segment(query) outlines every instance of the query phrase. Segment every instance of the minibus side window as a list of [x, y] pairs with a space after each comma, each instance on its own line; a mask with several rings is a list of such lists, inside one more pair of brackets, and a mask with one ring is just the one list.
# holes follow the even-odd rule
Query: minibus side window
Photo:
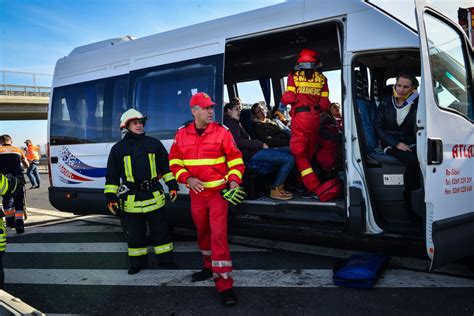
[[69, 86], [55, 89], [52, 105], [51, 128], [51, 141], [52, 145], [82, 143], [94, 143], [103, 141], [104, 96], [105, 84], [102, 80], [90, 83]]
[[[207, 92], [213, 99], [215, 94], [215, 79], [216, 67], [208, 64], [195, 64], [177, 68], [165, 69], [148, 72], [138, 77], [135, 83], [134, 102], [133, 107], [145, 115], [151, 117], [145, 128], [148, 135], [162, 139], [172, 139], [177, 129], [187, 121], [192, 120], [192, 116], [189, 107], [189, 101], [192, 95], [197, 92]], [[215, 113], [216, 119], [220, 113]]]

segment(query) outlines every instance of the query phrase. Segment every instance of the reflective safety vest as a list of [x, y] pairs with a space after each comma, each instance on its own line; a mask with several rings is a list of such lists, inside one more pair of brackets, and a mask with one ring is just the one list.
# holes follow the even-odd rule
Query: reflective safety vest
[[158, 180], [162, 178], [170, 190], [178, 190], [178, 185], [169, 167], [168, 154], [162, 143], [157, 139], [143, 135], [139, 135], [128, 133], [124, 138], [112, 147], [107, 164], [106, 183], [104, 192], [108, 201], [118, 201], [117, 195], [121, 184], [125, 185], [130, 191], [120, 195], [123, 203], [123, 211], [130, 213], [145, 213], [153, 211], [163, 207], [166, 202], [162, 186]]
[[9, 185], [7, 177], [6, 177], [2, 174], [0, 174], [0, 196], [2, 196], [6, 194], [9, 188]]
[[7, 237], [6, 231], [6, 227], [5, 222], [3, 218], [0, 218], [0, 252], [5, 252], [6, 246], [6, 235]]
[[328, 110], [330, 104], [329, 99], [329, 91], [326, 77], [322, 74], [316, 71], [315, 70], [312, 78], [306, 79], [304, 74], [304, 70], [299, 70], [291, 73], [288, 76], [286, 92], [282, 95], [282, 104], [292, 104], [292, 115], [296, 107], [311, 106], [319, 106], [321, 111], [325, 111]]
[[238, 149], [231, 133], [227, 127], [215, 122], [209, 124], [201, 136], [197, 133], [194, 122], [192, 122], [179, 128], [170, 151], [170, 168], [178, 182], [185, 183], [189, 177], [194, 177], [202, 181], [204, 185], [204, 189], [203, 196], [210, 194], [215, 191], [224, 189], [229, 181], [235, 181], [240, 185], [245, 168], [241, 153]]
[[37, 146], [32, 145], [34, 144], [29, 144], [27, 148], [26, 155], [26, 157], [29, 162], [40, 159], [39, 152], [40, 148]]

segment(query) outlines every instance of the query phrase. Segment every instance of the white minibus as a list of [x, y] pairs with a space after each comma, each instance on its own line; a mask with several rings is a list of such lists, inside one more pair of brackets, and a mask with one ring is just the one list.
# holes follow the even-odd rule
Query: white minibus
[[[343, 171], [339, 174], [345, 186], [343, 198], [327, 202], [296, 197], [288, 202], [269, 199], [267, 189], [272, 177], [258, 175], [248, 168], [244, 177], [244, 184], [249, 196], [241, 205], [230, 210], [230, 227], [251, 227], [250, 231], [285, 236], [292, 240], [317, 238], [320, 234], [349, 236], [356, 239], [381, 238], [423, 242], [432, 268], [474, 254], [474, 196], [472, 180], [474, 175], [473, 49], [460, 27], [421, 1], [416, 1], [416, 8], [407, 8], [407, 13], [416, 16], [418, 28], [414, 29], [368, 1], [299, 1], [287, 2], [138, 39], [127, 36], [78, 47], [59, 60], [55, 68], [48, 120], [50, 179], [49, 198], [53, 206], [62, 211], [81, 213], [105, 212], [104, 186], [107, 157], [111, 146], [120, 139], [119, 118], [128, 108], [134, 108], [151, 118], [146, 124], [146, 133], [161, 140], [169, 150], [176, 131], [183, 123], [192, 119], [188, 104], [192, 94], [202, 91], [207, 93], [220, 105], [239, 94], [239, 88], [251, 83], [258, 89], [268, 105], [278, 104], [285, 89], [285, 78], [303, 47], [318, 51], [323, 62], [322, 73], [329, 77], [329, 97], [340, 94], [343, 116]], [[404, 210], [403, 164], [380, 151], [373, 130], [373, 115], [381, 99], [391, 94], [394, 79], [400, 70], [408, 71], [420, 78], [419, 103], [416, 120], [417, 154], [421, 171], [422, 188], [412, 193], [412, 207], [416, 216], [410, 216]], [[172, 225], [191, 225], [188, 190], [181, 185], [180, 199], [167, 208]], [[215, 121], [223, 122], [223, 109], [218, 105], [215, 110]]]

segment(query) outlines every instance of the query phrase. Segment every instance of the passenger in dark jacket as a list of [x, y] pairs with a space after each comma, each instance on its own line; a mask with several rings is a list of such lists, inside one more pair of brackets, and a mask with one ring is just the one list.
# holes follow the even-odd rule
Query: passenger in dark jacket
[[415, 76], [411, 74], [402, 72], [397, 76], [393, 91], [393, 96], [385, 98], [379, 106], [377, 116], [375, 122], [375, 129], [380, 140], [385, 153], [396, 158], [405, 164], [406, 168], [404, 176], [405, 194], [406, 206], [411, 210], [411, 200], [410, 202], [411, 191], [419, 189], [420, 185], [420, 170], [417, 158], [415, 129], [416, 113], [418, 105], [418, 94], [416, 90], [418, 86], [418, 82]]
[[267, 144], [272, 148], [276, 147], [280, 148], [283, 147], [287, 147], [289, 153], [289, 135], [284, 132], [277, 123], [270, 119], [266, 117], [267, 110], [265, 104], [259, 103], [254, 104], [251, 109], [252, 114], [254, 118], [254, 128], [257, 138]]
[[252, 162], [257, 163], [271, 164], [277, 168], [277, 176], [273, 182], [270, 197], [281, 200], [288, 200], [293, 198], [292, 193], [284, 190], [284, 182], [294, 166], [294, 159], [290, 153], [281, 150], [269, 148], [268, 144], [256, 139], [251, 139], [248, 134], [239, 122], [241, 109], [241, 104], [227, 103], [224, 108], [224, 123], [230, 130], [239, 149], [242, 153], [246, 163]]

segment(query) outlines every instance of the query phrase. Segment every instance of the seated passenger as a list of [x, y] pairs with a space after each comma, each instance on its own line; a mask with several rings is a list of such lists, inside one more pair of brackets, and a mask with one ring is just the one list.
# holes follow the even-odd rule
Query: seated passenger
[[417, 158], [415, 127], [416, 114], [418, 103], [418, 91], [417, 93], [418, 82], [415, 76], [409, 73], [402, 72], [396, 77], [396, 82], [393, 88], [393, 96], [386, 97], [379, 106], [375, 122], [375, 129], [380, 140], [385, 153], [394, 157], [403, 162], [406, 167], [404, 177], [405, 195], [405, 204], [408, 211], [411, 211], [411, 191], [416, 190], [420, 188], [420, 170]]
[[320, 168], [327, 174], [333, 174], [342, 169], [342, 125], [342, 121], [340, 107], [339, 103], [331, 103], [328, 111], [322, 113], [320, 119], [320, 125], [318, 147], [316, 153], [316, 160]]
[[267, 111], [266, 106], [264, 102], [254, 103], [251, 109], [252, 114], [254, 119], [254, 128], [257, 138], [268, 145], [273, 148], [277, 147], [283, 150], [283, 148], [289, 152], [289, 144], [290, 136], [284, 132], [284, 130], [274, 121], [266, 117]]
[[268, 144], [256, 139], [250, 139], [248, 134], [239, 122], [241, 109], [240, 104], [227, 103], [224, 108], [224, 123], [230, 130], [239, 149], [242, 153], [245, 162], [261, 162], [270, 163], [276, 167], [277, 167], [277, 175], [272, 185], [270, 196], [272, 198], [280, 200], [288, 200], [293, 198], [292, 193], [284, 190], [284, 184], [285, 180], [292, 169], [295, 163], [292, 155], [287, 152], [281, 150], [269, 148]]

